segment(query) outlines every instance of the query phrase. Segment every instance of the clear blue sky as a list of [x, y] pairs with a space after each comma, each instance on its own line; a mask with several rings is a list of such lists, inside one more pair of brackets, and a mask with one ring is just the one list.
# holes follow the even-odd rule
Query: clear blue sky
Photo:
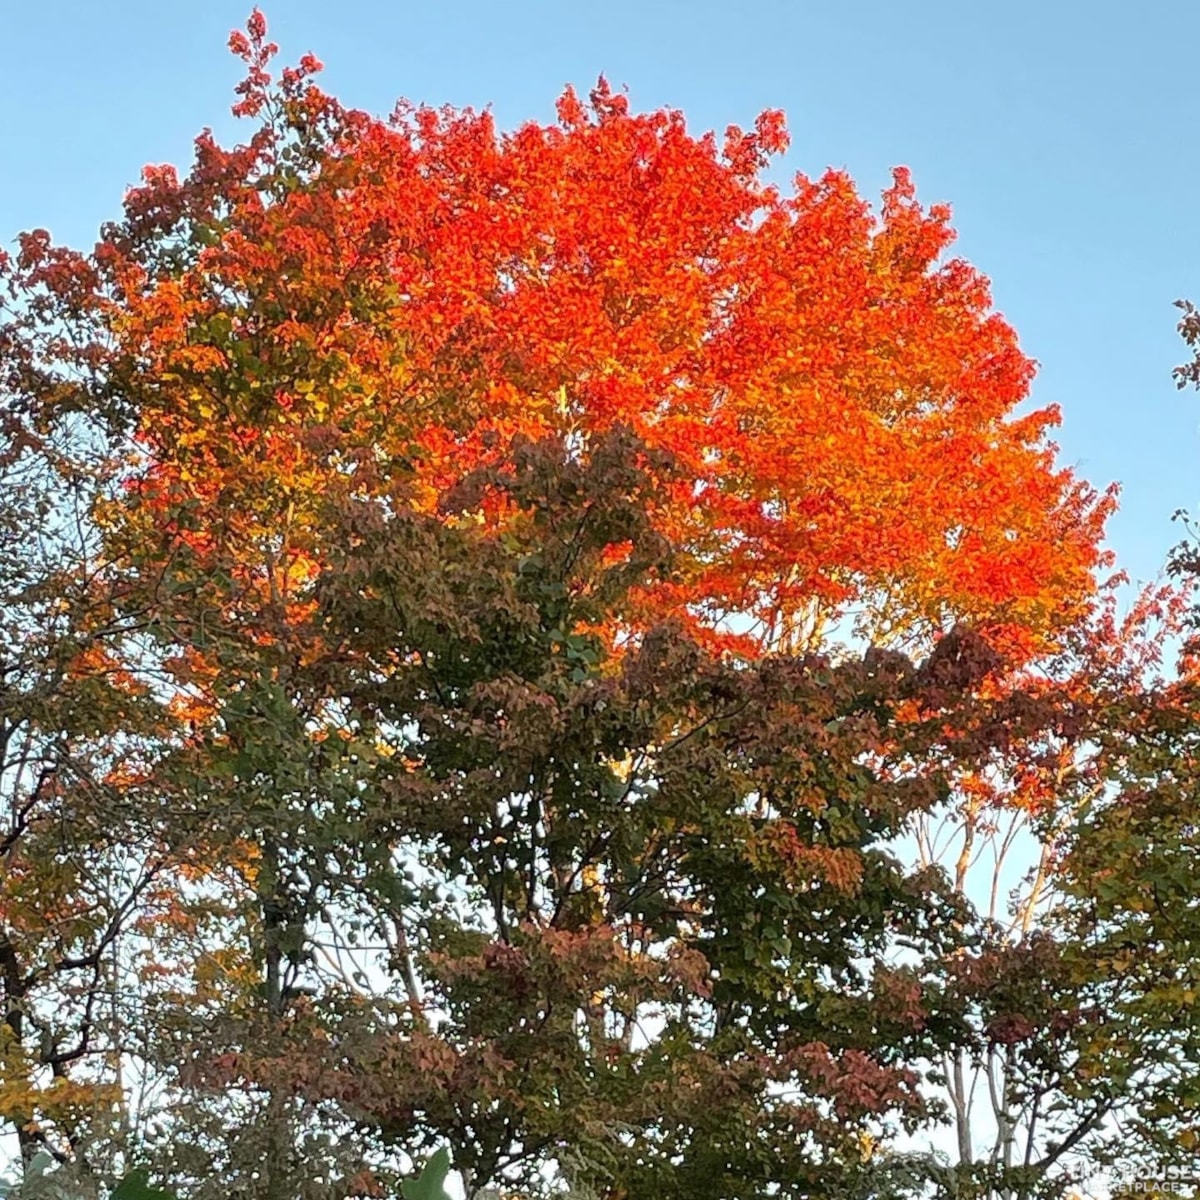
[[[1062, 456], [1096, 483], [1123, 483], [1122, 511], [1111, 527], [1111, 541], [1134, 576], [1151, 578], [1180, 531], [1169, 519], [1176, 507], [1200, 508], [1200, 396], [1176, 392], [1169, 371], [1183, 356], [1172, 300], [1200, 296], [1200, 161], [1194, 153], [1194, 56], [1200, 43], [1200, 4], [1169, 0], [1014, 0], [992, 5], [973, 0], [775, 0], [606, 0], [602, 3], [363, 0], [266, 0], [263, 7], [286, 60], [310, 49], [326, 63], [325, 85], [354, 106], [388, 112], [396, 97], [493, 108], [504, 127], [530, 117], [548, 118], [564, 82], [587, 88], [600, 73], [630, 88], [635, 105], [681, 107], [697, 129], [749, 123], [763, 107], [784, 107], [794, 136], [788, 171], [846, 167], [869, 194], [878, 192], [894, 163], [910, 165], [924, 199], [952, 202], [962, 253], [992, 277], [996, 299], [1041, 367], [1034, 400], [1063, 406]], [[37, 225], [72, 245], [89, 245], [145, 162], [188, 162], [191, 138], [206, 124], [228, 138], [236, 129], [228, 110], [238, 66], [223, 48], [227, 32], [249, 14], [249, 0], [13, 0], [5, 6], [0, 97], [0, 239]]]

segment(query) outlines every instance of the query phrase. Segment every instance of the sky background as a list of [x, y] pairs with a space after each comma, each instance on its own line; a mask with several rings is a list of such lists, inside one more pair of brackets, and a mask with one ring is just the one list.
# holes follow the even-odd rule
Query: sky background
[[[1193, 154], [1194, 48], [1200, 41], [1200, 3], [1084, 0], [783, 2], [677, 0], [608, 0], [602, 3], [362, 0], [267, 0], [263, 7], [285, 62], [310, 49], [327, 64], [322, 85], [353, 106], [386, 113], [397, 98], [493, 108], [502, 127], [553, 116], [553, 102], [568, 81], [585, 92], [601, 73], [629, 90], [637, 108], [681, 107], [695, 130], [749, 124], [763, 107], [785, 109], [793, 138], [784, 173], [846, 167], [867, 195], [876, 197], [896, 163], [911, 166], [923, 200], [951, 202], [960, 236], [957, 251], [992, 277], [995, 299], [1041, 366], [1033, 401], [1062, 406], [1061, 457], [1097, 485], [1123, 484], [1122, 509], [1110, 526], [1110, 543], [1135, 579], [1153, 579], [1181, 531], [1169, 518], [1177, 508], [1200, 509], [1200, 395], [1176, 392], [1170, 370], [1187, 356], [1175, 331], [1178, 297], [1200, 298], [1200, 229], [1195, 228], [1200, 159]], [[208, 125], [225, 141], [238, 136], [229, 108], [240, 65], [224, 49], [229, 29], [244, 24], [250, 0], [8, 0], [2, 7], [4, 66], [0, 83], [0, 242], [39, 225], [65, 243], [87, 248], [146, 162], [188, 164], [193, 135]]]

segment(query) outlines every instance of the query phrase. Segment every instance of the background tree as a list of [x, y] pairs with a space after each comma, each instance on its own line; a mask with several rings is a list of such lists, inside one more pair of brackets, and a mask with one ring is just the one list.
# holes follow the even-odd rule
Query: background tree
[[142, 1016], [139, 997], [128, 989], [145, 942], [137, 937], [138, 923], [170, 912], [170, 891], [163, 888], [164, 854], [153, 834], [152, 811], [162, 802], [152, 769], [163, 728], [159, 706], [136, 665], [139, 622], [106, 566], [92, 510], [111, 490], [117, 469], [100, 428], [81, 414], [30, 407], [29, 400], [56, 387], [59, 350], [88, 326], [67, 295], [82, 296], [80, 256], [47, 250], [38, 239], [25, 239], [19, 262], [4, 261], [0, 346], [0, 814], [0, 1114], [26, 1166], [37, 1155], [74, 1166], [84, 1196], [119, 1164], [133, 1101], [125, 1056]]

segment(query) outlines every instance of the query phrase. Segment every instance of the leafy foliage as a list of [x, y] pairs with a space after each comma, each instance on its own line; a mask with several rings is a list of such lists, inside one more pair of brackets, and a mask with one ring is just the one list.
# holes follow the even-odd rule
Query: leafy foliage
[[[948, 259], [949, 211], [922, 207], [901, 171], [876, 216], [837, 172], [780, 191], [762, 176], [787, 139], [779, 113], [718, 139], [690, 134], [678, 112], [636, 113], [602, 81], [585, 102], [566, 91], [555, 124], [498, 134], [488, 115], [400, 106], [389, 121], [348, 110], [318, 88], [311, 55], [273, 81], [265, 21], [257, 11], [229, 45], [248, 67], [236, 108], [253, 132], [232, 150], [202, 134], [189, 174], [152, 166], [89, 256], [29, 233], [0, 265], [6, 490], [0, 508], [0, 771], [9, 819], [0, 889], [0, 1114], [18, 1133], [28, 1182], [40, 1146], [98, 1194], [158, 1196], [131, 1161], [189, 1200], [438, 1195], [451, 1158], [470, 1195], [700, 1198], [1062, 1195], [1082, 1155], [1115, 1155], [1109, 1120], [1134, 1116], [1148, 1161], [1191, 1146], [1190, 1094], [1162, 1109], [1196, 1059], [1187, 1007], [1190, 691], [1145, 685], [1182, 597], [1150, 591], [1123, 625], [1096, 586], [1103, 523], [1114, 502], [1054, 462], [1051, 410], [1018, 416], [1033, 371], [973, 267]], [[1009, 925], [970, 896], [968, 868], [1009, 817], [1034, 840], [1042, 863]], [[940, 1085], [959, 1141], [957, 1161], [895, 1151], [895, 1138], [940, 1120]], [[998, 1129], [990, 1152], [972, 1145], [964, 1071], [987, 1079]], [[962, 835], [959, 861], [944, 871], [930, 831], [946, 820]]]

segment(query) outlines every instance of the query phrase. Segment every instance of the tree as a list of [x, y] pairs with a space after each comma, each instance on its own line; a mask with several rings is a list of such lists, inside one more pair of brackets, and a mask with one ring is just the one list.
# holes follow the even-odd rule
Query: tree
[[[984, 732], [960, 749], [946, 733], [946, 715], [904, 717], [932, 688], [967, 688], [985, 656], [964, 635], [944, 640], [925, 669], [884, 653], [838, 665], [825, 658], [772, 658], [757, 665], [723, 661], [667, 623], [615, 649], [604, 634], [648, 576], [669, 574], [669, 551], [648, 520], [663, 462], [641, 467], [644, 445], [615, 433], [574, 454], [561, 443], [517, 443], [509, 469], [485, 469], [430, 514], [352, 501], [341, 558], [328, 560], [311, 620], [341, 629], [337, 662], [292, 663], [287, 689], [239, 664], [233, 636], [214, 651], [228, 667], [221, 721], [207, 735], [191, 791], [211, 842], [254, 846], [246, 885], [258, 890], [257, 1003], [187, 997], [167, 1059], [193, 1064], [185, 1081], [221, 1097], [236, 1090], [345, 1124], [380, 1149], [448, 1143], [473, 1192], [499, 1179], [539, 1192], [548, 1162], [602, 1194], [757, 1195], [771, 1181], [796, 1196], [841, 1185], [862, 1166], [861, 1143], [876, 1118], [912, 1120], [924, 1107], [907, 1060], [955, 1033], [927, 1022], [907, 972], [886, 961], [897, 936], [923, 957], [942, 958], [954, 941], [959, 912], [936, 873], [906, 871], [887, 849], [912, 813], [938, 798], [939, 759], [983, 752]], [[500, 531], [469, 518], [481, 486], [499, 493], [512, 517]], [[214, 1162], [195, 1194], [227, 1186]]]
[[13, 1132], [26, 1168], [39, 1156], [51, 1163], [82, 1162], [85, 1193], [102, 1176], [130, 1118], [122, 1064], [126, 1035], [141, 1020], [136, 1001], [125, 990], [137, 951], [136, 923], [171, 907], [159, 881], [166, 864], [144, 811], [162, 800], [153, 775], [153, 751], [163, 727], [158, 703], [130, 668], [138, 624], [104, 565], [90, 510], [112, 486], [115, 467], [95, 429], [82, 417], [29, 412], [22, 402], [45, 383], [57, 336], [38, 336], [57, 299], [36, 287], [4, 296], [5, 329], [0, 413], [0, 900], [0, 1115]]
[[936, 1080], [950, 1102], [956, 1145], [951, 1164], [935, 1171], [944, 1195], [992, 1200], [1061, 1195], [1116, 1164], [1129, 1169], [1141, 1153], [1154, 1164], [1153, 1142], [1127, 1137], [1148, 1072], [1153, 1074], [1159, 1051], [1147, 1029], [1122, 1017], [1122, 988], [1113, 988], [1110, 959], [1097, 951], [1081, 905], [1093, 905], [1109, 874], [1093, 856], [1084, 871], [1079, 851], [1085, 840], [1098, 856], [1099, 841], [1081, 832], [1094, 814], [1106, 808], [1123, 776], [1125, 756], [1147, 765], [1152, 721], [1172, 719], [1171, 689], [1162, 680], [1164, 650], [1178, 634], [1189, 603], [1189, 590], [1163, 584], [1146, 589], [1120, 619], [1114, 592], [1089, 620], [1075, 627], [1056, 658], [1003, 681], [1010, 705], [1043, 714], [999, 741], [995, 750], [958, 781], [950, 806], [917, 818], [920, 859], [951, 863], [954, 891], [968, 903], [973, 921], [962, 956], [926, 965], [928, 989], [971, 1031], [937, 1065]]
[[952, 238], [945, 207], [922, 210], [903, 171], [875, 219], [843, 175], [798, 180], [789, 196], [761, 181], [761, 168], [787, 141], [780, 114], [764, 113], [750, 134], [731, 128], [723, 144], [689, 134], [678, 112], [637, 115], [602, 82], [585, 106], [569, 91], [559, 100], [559, 124], [498, 136], [489, 116], [399, 107], [389, 122], [346, 110], [315, 87], [311, 55], [271, 86], [265, 24], [258, 16], [230, 44], [250, 67], [236, 111], [258, 123], [246, 146], [225, 150], [203, 135], [190, 176], [155, 167], [126, 200], [127, 220], [107, 232], [91, 265], [115, 334], [105, 353], [110, 398], [133, 423], [145, 456], [147, 504], [204, 531], [205, 553], [263, 570], [263, 539], [287, 525], [294, 570], [319, 570], [309, 505], [331, 487], [385, 491], [403, 470], [424, 484], [426, 504], [468, 466], [489, 462], [515, 433], [579, 439], [622, 424], [682, 465], [657, 527], [689, 556], [676, 581], [652, 596], [653, 605], [705, 629], [734, 614], [757, 619], [751, 644], [815, 646], [826, 623], [849, 608], [865, 631], [893, 637], [940, 630], [960, 619], [1007, 627], [1017, 643], [1036, 645], [1091, 593], [1102, 521], [1112, 504], [1055, 463], [1044, 435], [1054, 410], [1016, 417], [1033, 371], [1009, 327], [989, 307], [986, 281], [964, 262], [939, 260]]

